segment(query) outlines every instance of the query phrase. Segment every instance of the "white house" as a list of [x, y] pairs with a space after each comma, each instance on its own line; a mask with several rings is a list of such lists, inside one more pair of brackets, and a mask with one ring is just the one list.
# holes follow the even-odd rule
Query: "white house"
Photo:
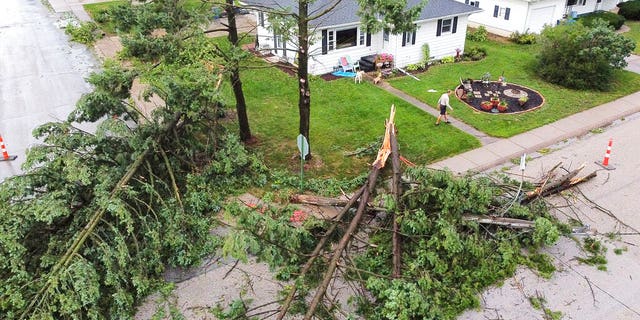
[[608, 11], [614, 9], [621, 0], [456, 0], [458, 1], [484, 10], [481, 12], [472, 14], [469, 18], [469, 24], [473, 26], [484, 25], [489, 32], [504, 36], [508, 36], [516, 31], [522, 33], [527, 32], [539, 33], [545, 25], [555, 25], [567, 17], [575, 17], [579, 15], [600, 10]]
[[[337, 67], [340, 57], [350, 56], [353, 61], [365, 56], [384, 53], [393, 55], [395, 67], [402, 67], [423, 61], [423, 44], [429, 44], [430, 57], [437, 59], [448, 56], [455, 56], [458, 49], [461, 54], [464, 49], [468, 17], [471, 13], [481, 12], [479, 8], [467, 5], [451, 0], [429, 0], [416, 21], [417, 28], [415, 32], [394, 35], [387, 32], [368, 34], [360, 24], [360, 18], [357, 14], [359, 6], [356, 0], [342, 0], [330, 13], [311, 22], [310, 28], [313, 32], [310, 50], [309, 73], [317, 75], [332, 72]], [[283, 40], [282, 35], [275, 35], [269, 29], [267, 14], [259, 11], [255, 14], [258, 21], [257, 26], [258, 45], [261, 50], [267, 50], [291, 63], [295, 63], [296, 39]], [[297, 0], [252, 0], [246, 1], [249, 5], [290, 10], [297, 13]], [[308, 11], [316, 13], [334, 3], [336, 0], [316, 0]], [[418, 5], [419, 0], [409, 0], [409, 6]]]

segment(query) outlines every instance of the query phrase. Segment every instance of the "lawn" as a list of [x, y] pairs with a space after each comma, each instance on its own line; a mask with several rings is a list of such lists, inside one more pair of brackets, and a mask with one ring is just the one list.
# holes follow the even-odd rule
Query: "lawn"
[[[470, 78], [479, 79], [486, 72], [490, 73], [494, 81], [503, 73], [507, 81], [528, 87], [541, 93], [547, 101], [539, 110], [521, 114], [490, 114], [475, 111], [457, 99], [452, 98], [451, 103], [454, 109], [451, 115], [492, 136], [499, 137], [509, 137], [553, 122], [573, 114], [616, 99], [640, 90], [640, 75], [625, 71], [617, 71], [615, 80], [610, 91], [600, 92], [573, 90], [547, 83], [535, 76], [534, 67], [537, 46], [518, 45], [508, 42], [493, 42], [475, 43], [467, 40], [467, 46], [481, 46], [487, 49], [488, 55], [485, 59], [475, 62], [465, 62], [439, 65], [429, 68], [427, 72], [417, 75], [422, 81], [417, 81], [408, 77], [401, 77], [388, 80], [393, 86], [432, 106], [436, 106], [439, 97], [442, 91], [459, 85], [460, 78]], [[438, 92], [429, 93], [428, 89], [433, 89]]]
[[[393, 103], [396, 107], [396, 121], [400, 151], [403, 156], [417, 164], [426, 164], [479, 146], [477, 139], [450, 126], [434, 127], [434, 117], [369, 83], [355, 84], [352, 79], [327, 81], [314, 77], [311, 81], [311, 99], [310, 142], [313, 159], [307, 172], [316, 177], [337, 177], [354, 176], [362, 173], [374, 159], [381, 138], [384, 134], [384, 124]], [[252, 133], [259, 141], [255, 148], [264, 154], [266, 162], [272, 167], [299, 170], [299, 161], [296, 140], [299, 125], [297, 86], [295, 78], [254, 58], [251, 63], [254, 67], [243, 72], [242, 78]], [[370, 154], [362, 157], [346, 156], [345, 152], [352, 152], [369, 146], [374, 143], [375, 147]], [[232, 101], [230, 90], [226, 88], [228, 101]]]
[[[311, 95], [310, 144], [313, 157], [304, 174], [316, 177], [353, 177], [365, 171], [374, 158], [385, 130], [384, 123], [389, 116], [390, 106], [395, 103], [399, 144], [402, 155], [416, 164], [425, 164], [481, 146], [476, 138], [451, 126], [434, 127], [435, 118], [421, 110], [368, 83], [355, 84], [352, 79], [342, 79], [328, 82], [318, 78], [311, 78]], [[242, 79], [251, 129], [258, 142], [252, 148], [264, 155], [266, 163], [273, 168], [286, 169], [296, 172], [300, 169], [296, 141], [299, 125], [297, 86], [295, 78], [257, 58], [252, 58], [242, 73]], [[94, 16], [120, 1], [85, 5], [85, 9]], [[224, 90], [226, 100], [232, 107], [235, 100], [227, 83]], [[361, 157], [344, 155], [372, 146], [368, 153], [361, 153]], [[102, 23], [101, 28], [108, 29], [108, 25]], [[212, 41], [227, 41], [222, 37]]]
[[625, 25], [629, 27], [631, 29], [627, 32], [623, 33], [623, 35], [632, 39], [636, 42], [636, 47], [633, 54], [640, 55], [640, 43], [640, 21], [636, 21], [628, 20], [626, 22], [625, 20]]

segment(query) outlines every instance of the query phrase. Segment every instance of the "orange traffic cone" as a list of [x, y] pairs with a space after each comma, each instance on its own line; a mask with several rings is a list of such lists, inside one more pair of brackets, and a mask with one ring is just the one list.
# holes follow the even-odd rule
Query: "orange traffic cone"
[[612, 147], [612, 138], [610, 138], [608, 144], [604, 158], [602, 162], [602, 163], [597, 162], [595, 163], [608, 170], [612, 170], [616, 169], [614, 167], [609, 165], [609, 161]]
[[9, 161], [14, 160], [18, 157], [14, 155], [12, 156], [10, 156], [7, 151], [3, 140], [1, 134], [0, 136], [0, 148], [2, 152], [2, 158], [0, 158], [0, 161]]

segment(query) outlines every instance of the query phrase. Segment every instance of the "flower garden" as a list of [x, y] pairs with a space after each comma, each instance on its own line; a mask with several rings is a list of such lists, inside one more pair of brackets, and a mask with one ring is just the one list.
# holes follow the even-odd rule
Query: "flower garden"
[[456, 97], [472, 108], [481, 112], [493, 113], [497, 114], [502, 113], [519, 113], [531, 111], [539, 108], [543, 105], [545, 101], [543, 96], [535, 90], [522, 86], [502, 81], [487, 81], [466, 79], [456, 90]]

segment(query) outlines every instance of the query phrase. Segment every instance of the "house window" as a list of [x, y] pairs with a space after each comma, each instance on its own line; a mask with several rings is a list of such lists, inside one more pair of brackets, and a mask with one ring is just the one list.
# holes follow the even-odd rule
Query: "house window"
[[263, 27], [265, 26], [264, 22], [265, 22], [264, 12], [259, 12], [259, 24], [262, 28]]
[[578, 0], [578, 5], [585, 6], [586, 4], [586, 0]]
[[567, 2], [567, 6], [571, 6], [577, 4], [577, 0], [568, 0]]
[[440, 36], [444, 33], [450, 33], [455, 34], [457, 30], [457, 27], [458, 17], [454, 17], [451, 19], [441, 19], [437, 20], [436, 36]]
[[363, 30], [360, 30], [357, 27], [346, 29], [321, 30], [322, 38], [322, 54], [327, 54], [329, 51], [363, 45], [370, 46], [371, 36]]
[[402, 45], [403, 47], [409, 45], [415, 45], [416, 41], [416, 30], [418, 29], [417, 25], [414, 25], [414, 31], [408, 32], [403, 32], [402, 39]]
[[493, 17], [502, 17], [506, 20], [509, 20], [510, 12], [510, 8], [506, 7], [500, 7], [496, 5], [494, 8]]
[[465, 0], [465, 4], [476, 7], [479, 7], [479, 1], [475, 1]]
[[330, 51], [335, 49], [335, 32], [333, 31], [329, 31], [328, 34], [328, 50]]
[[388, 30], [384, 30], [383, 33], [383, 41], [387, 41], [388, 43], [389, 39], [389, 32]]
[[281, 35], [274, 35], [274, 50], [277, 55], [277, 53], [278, 49], [282, 49], [284, 57], [285, 56], [286, 56], [285, 44], [283, 40], [283, 36]]
[[340, 30], [335, 31], [336, 49], [340, 49], [345, 48], [356, 46], [357, 44], [358, 35], [357, 28], [348, 29]]
[[403, 37], [402, 46], [413, 45], [415, 44], [416, 40], [416, 31], [411, 31], [413, 32], [405, 32], [403, 33]]
[[441, 29], [440, 27], [441, 34], [451, 32], [452, 23], [452, 19], [443, 19], [442, 22]]

